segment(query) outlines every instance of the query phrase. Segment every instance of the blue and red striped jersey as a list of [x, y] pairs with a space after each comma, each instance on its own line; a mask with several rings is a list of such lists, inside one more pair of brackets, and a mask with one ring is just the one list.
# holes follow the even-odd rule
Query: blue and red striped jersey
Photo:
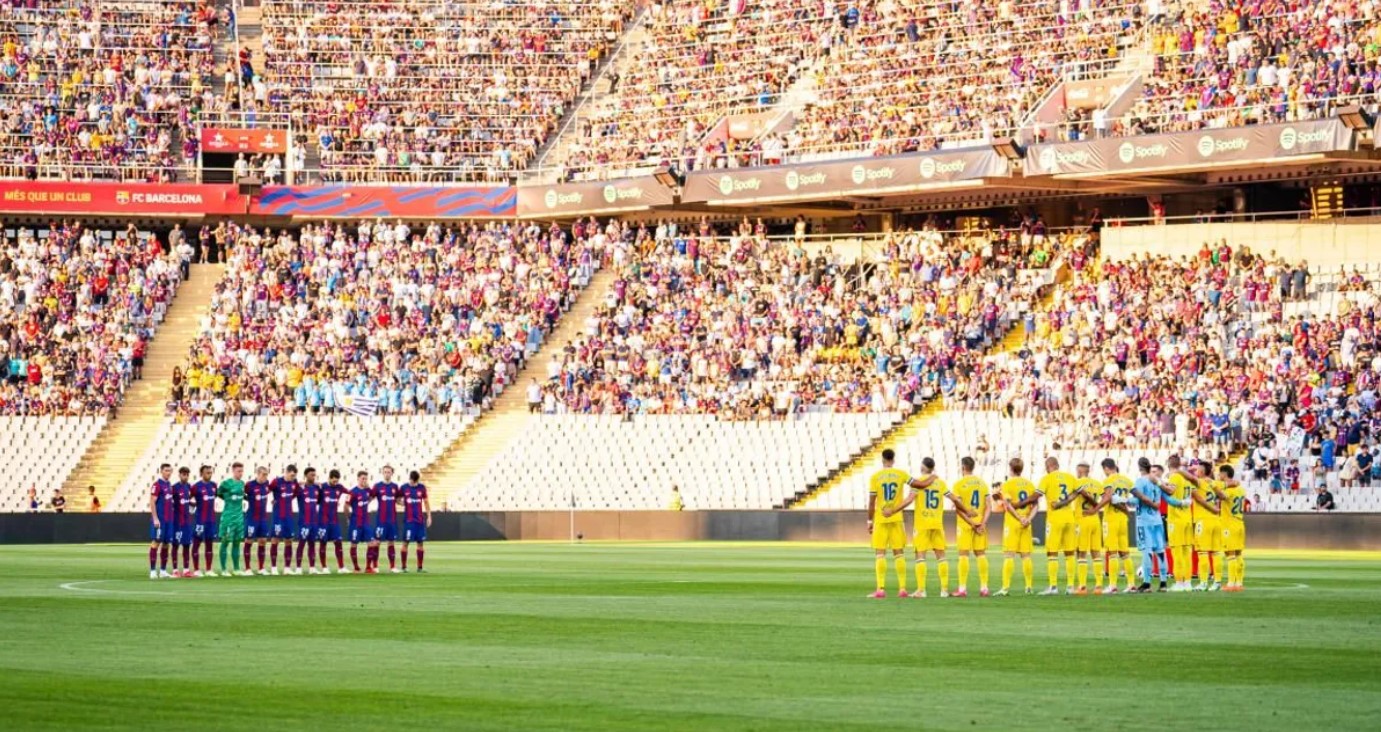
[[197, 523], [206, 524], [214, 523], [216, 517], [215, 504], [217, 489], [216, 483], [209, 481], [199, 481], [191, 486], [194, 501], [196, 505], [195, 510], [195, 519]]
[[382, 481], [375, 484], [373, 491], [375, 497], [378, 501], [376, 520], [380, 523], [396, 523], [397, 503], [399, 495], [399, 486], [395, 483]]
[[151, 488], [151, 495], [154, 500], [154, 514], [160, 522], [171, 522], [173, 518], [172, 487], [168, 480], [161, 478], [155, 480]]
[[307, 527], [313, 527], [317, 525], [320, 509], [321, 485], [312, 483], [303, 483], [298, 488], [296, 494], [299, 506], [299, 525]]
[[172, 496], [174, 512], [173, 523], [177, 525], [186, 526], [191, 524], [191, 510], [193, 498], [193, 493], [191, 485], [183, 481], [172, 484]]
[[340, 499], [348, 490], [340, 483], [328, 483], [321, 488], [321, 499], [319, 519], [319, 526], [329, 526], [337, 523]]
[[422, 523], [425, 519], [425, 514], [423, 510], [423, 503], [427, 498], [427, 490], [425, 484], [404, 484], [401, 488], [405, 509], [405, 522], [412, 523]]
[[268, 501], [273, 492], [269, 483], [252, 480], [245, 484], [245, 491], [249, 504], [248, 520], [252, 522], [262, 522], [268, 520]]
[[280, 477], [271, 482], [270, 487], [274, 498], [273, 517], [279, 521], [292, 519], [294, 515], [293, 502], [299, 487], [298, 481]]
[[374, 493], [370, 488], [357, 486], [350, 489], [348, 503], [351, 526], [363, 526], [367, 524], [369, 503]]

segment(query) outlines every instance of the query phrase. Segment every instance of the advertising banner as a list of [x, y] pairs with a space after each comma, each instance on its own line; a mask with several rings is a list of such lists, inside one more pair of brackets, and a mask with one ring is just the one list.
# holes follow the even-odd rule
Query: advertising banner
[[141, 215], [161, 215], [180, 216], [245, 214], [247, 201], [234, 185], [19, 181], [0, 181], [0, 213], [18, 213], [112, 215], [136, 216]]
[[242, 152], [258, 153], [286, 154], [288, 147], [287, 132], [282, 130], [245, 129], [233, 128], [202, 128], [200, 135], [200, 147], [203, 152], [215, 154], [234, 154]]
[[1094, 79], [1087, 79], [1063, 82], [1064, 95], [1067, 108], [1090, 110], [1103, 108], [1112, 97], [1114, 90], [1127, 83], [1130, 77], [1126, 75], [1117, 75]]
[[1077, 173], [1115, 173], [1133, 170], [1151, 170], [1163, 168], [1189, 168], [1227, 163], [1247, 163], [1353, 149], [1355, 136], [1340, 120], [1331, 119], [1290, 123], [1093, 140], [1077, 142], [1034, 145], [1026, 154], [1026, 171], [1028, 175], [1047, 175]]
[[508, 218], [516, 215], [516, 189], [510, 186], [478, 187], [376, 186], [361, 185], [329, 185], [325, 186], [266, 186], [251, 206], [250, 213], [255, 215], [313, 217], [374, 217], [424, 219], [462, 218]]
[[963, 150], [942, 151], [873, 158], [860, 158], [757, 168], [710, 170], [691, 173], [687, 178], [682, 198], [683, 202], [733, 203], [766, 200], [814, 200], [836, 196], [917, 190], [952, 183], [1011, 175], [1008, 161], [990, 148], [972, 148]]
[[518, 215], [522, 217], [561, 216], [573, 216], [645, 209], [674, 203], [673, 191], [662, 184], [652, 175], [631, 178], [552, 185], [519, 186], [517, 197]]

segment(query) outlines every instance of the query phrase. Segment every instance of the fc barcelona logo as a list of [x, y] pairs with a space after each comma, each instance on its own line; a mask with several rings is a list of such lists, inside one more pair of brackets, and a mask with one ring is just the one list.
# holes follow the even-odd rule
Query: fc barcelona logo
[[130, 201], [130, 193], [127, 191], [117, 191], [115, 195], [116, 203], [120, 205], [127, 205]]

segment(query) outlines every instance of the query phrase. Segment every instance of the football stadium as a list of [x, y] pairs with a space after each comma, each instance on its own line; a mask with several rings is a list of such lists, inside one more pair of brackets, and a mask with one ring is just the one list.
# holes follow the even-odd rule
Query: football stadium
[[460, 730], [1373, 730], [1381, 705], [1381, 1], [1364, 0], [0, 0], [0, 471], [0, 703], [7, 730], [455, 729]]

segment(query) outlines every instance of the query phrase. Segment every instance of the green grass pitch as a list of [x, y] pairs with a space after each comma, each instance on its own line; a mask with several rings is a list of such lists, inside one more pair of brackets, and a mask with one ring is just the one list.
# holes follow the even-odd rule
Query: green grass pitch
[[145, 549], [138, 546], [0, 547], [0, 703], [5, 729], [620, 730], [1350, 730], [1377, 729], [1381, 706], [1381, 554], [1249, 554], [1248, 591], [1240, 594], [868, 601], [873, 561], [866, 548], [821, 545], [692, 544], [435, 544], [428, 548], [429, 575], [248, 578], [148, 581]]

